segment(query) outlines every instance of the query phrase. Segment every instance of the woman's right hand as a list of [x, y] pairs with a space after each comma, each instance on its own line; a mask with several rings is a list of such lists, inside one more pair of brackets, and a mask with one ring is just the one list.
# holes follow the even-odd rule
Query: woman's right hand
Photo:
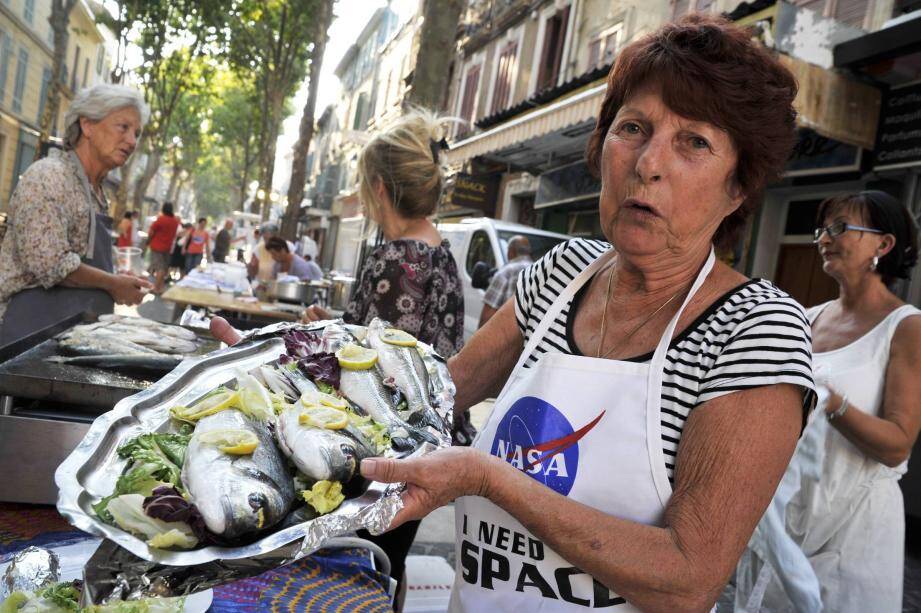
[[305, 323], [310, 323], [315, 321], [332, 319], [332, 315], [328, 311], [317, 305], [311, 305], [301, 313], [301, 321]]
[[132, 275], [122, 274], [113, 274], [110, 282], [108, 292], [118, 305], [133, 305], [140, 304], [145, 296], [153, 287], [149, 281]]

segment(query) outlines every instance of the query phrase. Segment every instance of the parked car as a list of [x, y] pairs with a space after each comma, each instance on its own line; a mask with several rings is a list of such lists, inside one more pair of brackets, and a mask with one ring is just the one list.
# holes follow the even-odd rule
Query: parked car
[[541, 230], [528, 226], [485, 218], [467, 218], [458, 223], [442, 223], [437, 226], [442, 236], [449, 241], [452, 252], [457, 262], [464, 292], [464, 336], [467, 341], [477, 329], [483, 305], [484, 294], [494, 273], [506, 263], [508, 243], [513, 236], [522, 235], [530, 240], [533, 259], [537, 260], [559, 243], [573, 238], [566, 235]]

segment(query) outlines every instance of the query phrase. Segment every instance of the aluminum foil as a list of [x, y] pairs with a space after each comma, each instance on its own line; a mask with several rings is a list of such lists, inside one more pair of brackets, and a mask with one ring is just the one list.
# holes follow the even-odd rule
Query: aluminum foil
[[52, 551], [37, 547], [31, 546], [17, 553], [12, 559], [6, 569], [0, 582], [0, 602], [15, 591], [33, 592], [59, 581], [60, 571], [59, 557]]
[[[214, 388], [233, 379], [235, 368], [249, 369], [274, 361], [286, 351], [281, 336], [290, 329], [320, 331], [335, 320], [310, 324], [280, 323], [247, 333], [239, 344], [204, 356], [186, 359], [173, 371], [146, 390], [120, 401], [113, 410], [97, 418], [81, 443], [59, 467], [54, 478], [59, 489], [58, 510], [74, 527], [108, 539], [85, 567], [84, 598], [98, 604], [113, 599], [132, 599], [144, 596], [179, 596], [261, 573], [297, 560], [321, 548], [327, 540], [364, 528], [375, 535], [384, 532], [402, 506], [401, 493], [405, 484], [372, 483], [362, 495], [346, 500], [333, 513], [305, 520], [303, 508], [294, 511], [273, 531], [250, 544], [237, 547], [211, 546], [189, 551], [169, 551], [149, 547], [144, 541], [98, 519], [91, 505], [111, 493], [126, 463], [115, 452], [121, 444], [143, 432], [170, 430], [170, 407], [189, 404]], [[408, 457], [419, 456], [449, 445], [455, 388], [444, 361], [429, 345], [420, 342], [418, 348], [429, 373], [433, 405], [444, 420], [443, 429], [427, 428], [438, 439], [438, 445], [424, 443]], [[350, 329], [360, 340], [364, 328], [350, 325]]]

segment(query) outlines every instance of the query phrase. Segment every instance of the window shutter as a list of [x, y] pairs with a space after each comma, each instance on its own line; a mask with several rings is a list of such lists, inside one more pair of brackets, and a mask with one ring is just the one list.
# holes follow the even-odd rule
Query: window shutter
[[689, 6], [689, 0], [675, 0], [673, 18], [676, 19], [682, 16], [688, 12]]
[[867, 0], [837, 0], [835, 4], [834, 17], [837, 21], [860, 28], [863, 24], [868, 5]]
[[503, 50], [499, 58], [496, 78], [491, 109], [491, 114], [497, 113], [508, 106], [511, 89], [512, 71], [517, 51], [517, 42], [510, 42]]
[[459, 126], [458, 131], [458, 136], [462, 136], [468, 133], [472, 128], [474, 117], [473, 117], [479, 82], [481, 65], [477, 65], [469, 68], [464, 82], [460, 115], [467, 123]]
[[600, 64], [601, 52], [602, 39], [597, 39], [589, 42], [589, 70], [596, 68]]

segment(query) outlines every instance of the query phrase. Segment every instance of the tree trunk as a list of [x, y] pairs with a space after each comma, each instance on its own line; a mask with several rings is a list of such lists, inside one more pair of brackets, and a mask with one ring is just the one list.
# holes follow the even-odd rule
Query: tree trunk
[[263, 190], [264, 195], [260, 203], [262, 220], [268, 220], [271, 209], [271, 196], [273, 184], [276, 149], [282, 119], [281, 119], [285, 100], [282, 94], [278, 92], [271, 92], [270, 97], [270, 103], [268, 127], [266, 137], [262, 143], [262, 150], [260, 155], [259, 182], [259, 189]]
[[76, 3], [76, 0], [52, 0], [52, 10], [48, 20], [53, 31], [54, 49], [51, 79], [48, 85], [44, 107], [40, 122], [39, 146], [35, 150], [34, 160], [38, 160], [42, 153], [42, 144], [48, 142], [52, 127], [59, 110], [62, 85], [62, 75], [69, 35], [68, 29], [69, 17]]
[[461, 14], [466, 5], [465, 0], [424, 0], [423, 13], [424, 19], [420, 35], [420, 41], [410, 89], [406, 99], [407, 103], [424, 107], [436, 111], [444, 109], [449, 75], [447, 68], [453, 59], [457, 29]]
[[[127, 208], [127, 204], [129, 196], [131, 181], [134, 167], [139, 155], [133, 154], [128, 159], [126, 163], [120, 169], [120, 182], [115, 194], [114, 207], [112, 215], [114, 219], [121, 220]], [[140, 142], [138, 148], [140, 149]]]
[[158, 149], [152, 148], [148, 156], [144, 171], [135, 184], [133, 197], [134, 209], [141, 212], [148, 187], [160, 166], [161, 154]]
[[178, 165], [174, 165], [172, 170], [169, 187], [168, 187], [166, 200], [172, 202], [176, 202], [176, 195], [177, 189], [182, 172], [182, 170]]
[[306, 161], [314, 130], [314, 119], [323, 57], [333, 14], [333, 0], [325, 0], [320, 4], [317, 18], [318, 30], [311, 55], [309, 92], [299, 126], [299, 137], [293, 148], [293, 155], [291, 177], [287, 197], [288, 201], [281, 228], [281, 234], [287, 240], [295, 241], [301, 203], [304, 196], [306, 177]]

